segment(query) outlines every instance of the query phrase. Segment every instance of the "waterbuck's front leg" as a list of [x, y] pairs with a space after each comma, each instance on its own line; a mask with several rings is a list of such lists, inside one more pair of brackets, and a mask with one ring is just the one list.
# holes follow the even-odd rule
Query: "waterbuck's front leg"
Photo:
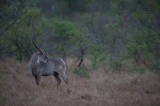
[[41, 78], [41, 76], [40, 75], [34, 75], [35, 81], [38, 86]]

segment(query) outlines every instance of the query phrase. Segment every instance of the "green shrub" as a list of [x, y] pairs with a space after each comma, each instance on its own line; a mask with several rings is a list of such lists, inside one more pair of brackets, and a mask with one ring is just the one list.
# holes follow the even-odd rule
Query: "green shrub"
[[119, 69], [122, 67], [122, 61], [116, 58], [112, 58], [111, 56], [109, 63], [110, 68], [114, 69], [112, 70]]
[[74, 73], [81, 76], [82, 77], [87, 77], [88, 79], [89, 75], [89, 72], [86, 70], [85, 69], [82, 65], [81, 67], [77, 67], [74, 71], [73, 69], [73, 73]]
[[98, 67], [98, 63], [96, 59], [96, 57], [92, 58], [91, 57], [91, 61], [89, 65], [90, 69], [96, 70]]
[[139, 65], [135, 65], [127, 70], [130, 72], [134, 72], [143, 73], [147, 71], [148, 70], [145, 70], [143, 66]]

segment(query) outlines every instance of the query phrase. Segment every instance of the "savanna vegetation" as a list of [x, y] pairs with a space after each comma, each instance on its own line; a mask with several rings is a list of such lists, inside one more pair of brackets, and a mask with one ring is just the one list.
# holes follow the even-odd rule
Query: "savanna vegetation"
[[[74, 105], [96, 105], [105, 106], [106, 104], [111, 105], [123, 105], [155, 106], [160, 105], [160, 83], [159, 85], [160, 78], [159, 74], [160, 68], [160, 0], [1, 0], [0, 3], [0, 105], [34, 105], [51, 105], [55, 102], [55, 105], [65, 105], [69, 106]], [[52, 80], [44, 78], [39, 87], [36, 86], [33, 79], [28, 70], [27, 65], [31, 56], [36, 50], [32, 42], [32, 38], [35, 38], [36, 43], [44, 52], [47, 56], [54, 57], [59, 57], [64, 59], [67, 65], [67, 70], [70, 82], [68, 85], [63, 84], [58, 89]]]

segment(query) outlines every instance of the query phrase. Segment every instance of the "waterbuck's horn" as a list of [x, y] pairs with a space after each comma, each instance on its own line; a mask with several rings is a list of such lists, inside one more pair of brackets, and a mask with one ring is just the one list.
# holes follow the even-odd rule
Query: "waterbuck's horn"
[[32, 41], [35, 47], [36, 48], [41, 52], [43, 53], [41, 49], [35, 44], [33, 37], [32, 36]]

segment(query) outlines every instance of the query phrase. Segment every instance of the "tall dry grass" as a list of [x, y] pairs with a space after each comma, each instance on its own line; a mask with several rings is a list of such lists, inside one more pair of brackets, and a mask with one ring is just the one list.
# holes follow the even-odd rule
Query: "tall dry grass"
[[61, 85], [57, 88], [57, 83], [53, 76], [46, 77], [42, 77], [41, 81], [39, 86], [36, 86], [34, 79], [30, 72], [28, 71], [28, 67], [26, 62], [20, 63], [8, 58], [5, 62], [0, 62], [0, 106], [160, 106], [160, 73], [147, 72], [143, 74], [134, 73], [130, 74], [124, 71], [113, 73], [108, 70], [99, 69], [99, 70], [90, 72], [90, 78], [83, 78], [79, 76], [72, 73], [73, 65], [74, 61], [71, 59], [67, 59], [67, 65], [69, 70], [67, 70], [67, 74], [69, 81], [68, 85], [62, 81]]

